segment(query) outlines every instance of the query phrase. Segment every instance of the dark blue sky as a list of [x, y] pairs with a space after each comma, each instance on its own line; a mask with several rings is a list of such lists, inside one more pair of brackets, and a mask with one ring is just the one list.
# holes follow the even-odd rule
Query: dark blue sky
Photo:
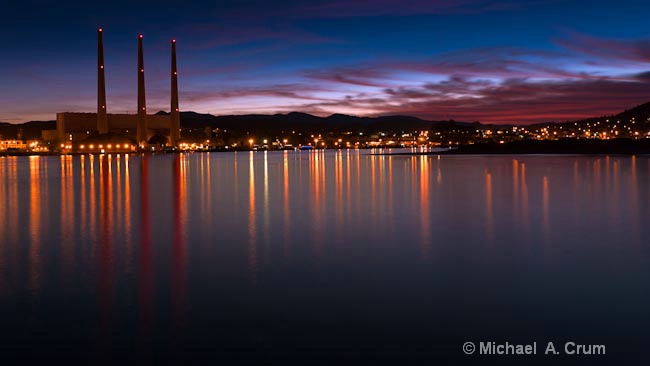
[[177, 38], [181, 109], [216, 114], [268, 113], [298, 111], [324, 115], [339, 113], [362, 115], [406, 114], [432, 119], [449, 119], [500, 123], [566, 120], [612, 113], [650, 101], [650, 5], [647, 1], [483, 0], [400, 0], [267, 1], [237, 0], [183, 3], [107, 1], [102, 6], [94, 2], [33, 2], [28, 0], [4, 4], [0, 18], [0, 121], [15, 122], [37, 119], [53, 119], [59, 111], [94, 111], [96, 103], [96, 27], [104, 28], [109, 113], [135, 112], [137, 34], [144, 34], [148, 110], [169, 110], [169, 40]]

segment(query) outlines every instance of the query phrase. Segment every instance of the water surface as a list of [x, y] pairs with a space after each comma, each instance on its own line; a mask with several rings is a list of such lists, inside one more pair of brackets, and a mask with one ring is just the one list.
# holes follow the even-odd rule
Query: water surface
[[650, 358], [644, 350], [650, 339], [650, 253], [649, 249], [650, 158], [642, 156], [372, 156], [357, 150], [308, 152], [254, 152], [127, 156], [0, 157], [0, 353], [4, 359], [39, 362], [83, 361], [87, 363], [222, 361], [226, 364], [368, 364], [529, 363], [549, 364], [549, 358], [479, 358], [462, 354], [461, 346], [466, 341], [606, 344], [607, 358], [557, 358], [564, 362], [642, 364]]

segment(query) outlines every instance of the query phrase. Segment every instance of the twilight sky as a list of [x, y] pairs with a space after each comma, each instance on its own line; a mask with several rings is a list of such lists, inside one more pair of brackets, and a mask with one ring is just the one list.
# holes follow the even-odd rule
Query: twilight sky
[[499, 123], [524, 123], [566, 120], [609, 114], [650, 101], [650, 4], [647, 0], [591, 1], [541, 0], [223, 0], [190, 3], [106, 0], [102, 6], [93, 1], [80, 2], [20, 0], [3, 5], [0, 22], [0, 121], [52, 120], [58, 111], [96, 111], [96, 28], [103, 27], [109, 113], [136, 112], [137, 34], [144, 34], [145, 60], [148, 111], [169, 110], [169, 40], [177, 38], [181, 110], [219, 114], [269, 113], [299, 111], [320, 115], [339, 113], [359, 115], [407, 114], [429, 119], [450, 119]]

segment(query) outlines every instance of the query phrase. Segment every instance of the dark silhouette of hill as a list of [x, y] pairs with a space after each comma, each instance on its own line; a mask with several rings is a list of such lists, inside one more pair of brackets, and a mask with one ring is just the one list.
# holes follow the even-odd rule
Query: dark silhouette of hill
[[31, 139], [40, 138], [42, 130], [56, 129], [56, 121], [31, 121], [26, 123], [18, 124], [0, 122], [0, 133], [3, 139], [10, 139], [17, 138], [19, 132], [22, 130], [22, 139]]
[[577, 123], [580, 124], [584, 124], [607, 120], [614, 121], [629, 121], [633, 119], [640, 122], [647, 121], [650, 116], [650, 102], [648, 102], [629, 109], [617, 114], [600, 116], [601, 117], [592, 117], [580, 120], [570, 121], [558, 123], [538, 123], [529, 126], [533, 127], [538, 126], [543, 126], [551, 124], [573, 124]]
[[[186, 129], [195, 129], [216, 128], [228, 130], [234, 133], [264, 133], [269, 134], [290, 131], [295, 131], [303, 133], [340, 133], [344, 132], [374, 134], [379, 132], [390, 133], [398, 133], [425, 130], [440, 131], [489, 128], [494, 125], [485, 125], [478, 122], [438, 121], [430, 121], [411, 116], [394, 115], [374, 117], [361, 117], [342, 114], [335, 114], [325, 117], [321, 117], [299, 112], [267, 115], [263, 114], [233, 115], [217, 116], [188, 111], [181, 113], [181, 126]], [[56, 129], [56, 121], [33, 121], [19, 124], [0, 122], [0, 134], [4, 138], [16, 138], [21, 129], [23, 139], [40, 138], [42, 130]], [[650, 118], [650, 102], [635, 107], [615, 115], [596, 117], [577, 121], [563, 122], [573, 124], [577, 123], [582, 124], [609, 119], [613, 121], [619, 120], [627, 121], [633, 118], [637, 121], [644, 122]], [[160, 111], [156, 115], [168, 115], [168, 112]], [[532, 126], [544, 126], [552, 123], [541, 123]], [[502, 128], [513, 125], [497, 125]]]
[[634, 118], [638, 121], [642, 121], [647, 120], [650, 116], [650, 102], [642, 104], [631, 109], [625, 111], [614, 116], [616, 118], [622, 120], [629, 120]]
[[[207, 126], [215, 128], [231, 129], [237, 131], [257, 131], [271, 129], [290, 130], [339, 132], [343, 131], [360, 132], [378, 131], [395, 132], [427, 129], [432, 130], [458, 129], [469, 128], [483, 128], [494, 125], [488, 125], [477, 122], [439, 121], [424, 120], [416, 117], [399, 115], [372, 117], [361, 117], [342, 114], [333, 114], [327, 117], [321, 117], [299, 112], [293, 112], [286, 114], [264, 115], [260, 114], [215, 116], [193, 112], [181, 112], [181, 123], [184, 128], [203, 128]], [[610, 116], [593, 117], [585, 119], [552, 124], [572, 123], [587, 123], [605, 119], [616, 120], [630, 120], [634, 118], [638, 121], [646, 121], [650, 116], [650, 102], [649, 102]], [[548, 122], [529, 125], [529, 127], [550, 125]], [[502, 128], [515, 126], [511, 124], [506, 125], [496, 125]], [[169, 114], [164, 111], [157, 114]]]
[[[201, 130], [206, 128], [226, 130], [236, 134], [244, 134], [248, 132], [255, 134], [274, 134], [292, 131], [311, 134], [341, 133], [346, 132], [372, 134], [380, 132], [389, 133], [411, 132], [417, 130], [448, 130], [481, 126], [477, 123], [468, 123], [452, 121], [428, 121], [415, 117], [403, 116], [360, 117], [341, 114], [335, 114], [325, 117], [320, 117], [305, 113], [295, 112], [284, 114], [254, 114], [217, 116], [192, 112], [181, 112], [181, 126], [186, 129], [192, 129]], [[170, 114], [162, 111], [155, 114], [164, 115]]]
[[[463, 128], [468, 128], [479, 124], [451, 121], [429, 121], [410, 116], [359, 117], [341, 114], [334, 114], [327, 117], [321, 117], [299, 112], [293, 112], [286, 114], [279, 114], [267, 115], [261, 114], [216, 116], [208, 114], [202, 114], [194, 112], [181, 112], [181, 124], [183, 128], [198, 129], [206, 127], [224, 129], [235, 132], [268, 133], [284, 131], [297, 131], [309, 133], [348, 132], [377, 133], [375, 132], [396, 133], [417, 130], [429, 130]], [[156, 114], [169, 114], [163, 111]]]

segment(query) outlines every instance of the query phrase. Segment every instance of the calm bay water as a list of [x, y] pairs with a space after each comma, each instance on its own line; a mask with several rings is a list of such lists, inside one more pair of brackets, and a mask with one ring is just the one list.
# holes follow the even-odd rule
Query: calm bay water
[[[222, 361], [226, 364], [342, 364], [527, 363], [550, 364], [555, 362], [644, 364], [650, 357], [645, 349], [650, 340], [650, 158], [641, 156], [375, 156], [363, 151], [327, 151], [309, 152], [254, 152], [135, 156], [0, 157], [0, 356], [6, 360], [54, 363], [68, 361], [103, 362]], [[607, 356], [541, 356], [518, 358], [462, 354], [464, 341], [537, 342], [540, 354], [550, 340], [560, 350], [566, 342], [607, 345]]]

